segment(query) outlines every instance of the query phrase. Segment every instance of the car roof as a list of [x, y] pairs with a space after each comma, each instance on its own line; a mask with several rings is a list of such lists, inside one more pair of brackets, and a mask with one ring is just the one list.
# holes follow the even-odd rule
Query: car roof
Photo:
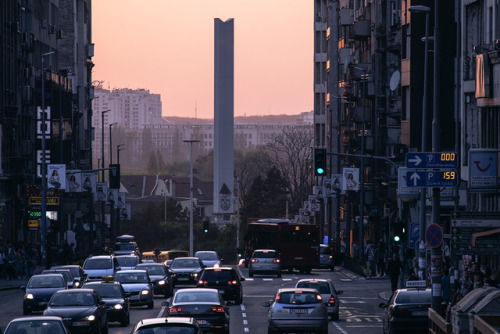
[[321, 278], [303, 278], [305, 279], [301, 279], [296, 283], [303, 282], [316, 282], [314, 281], [321, 282], [332, 282], [331, 279]]
[[195, 254], [195, 255], [201, 253], [213, 253], [217, 254], [217, 252], [215, 251], [197, 251]]
[[34, 277], [38, 277], [42, 276], [43, 277], [62, 277], [64, 280], [64, 276], [62, 274], [58, 273], [44, 273], [46, 274], [40, 273], [42, 274], [38, 274], [31, 276]]
[[132, 269], [130, 270], [121, 270], [116, 272], [117, 274], [120, 273], [147, 273], [147, 271], [146, 270], [136, 269]]
[[83, 293], [94, 293], [95, 291], [94, 289], [86, 288], [80, 288], [78, 289], [67, 289], [59, 290], [55, 293]]
[[225, 270], [234, 271], [234, 268], [230, 267], [207, 267], [203, 270], [205, 271], [212, 270], [217, 270], [217, 271], [221, 270]]
[[57, 316], [50, 316], [38, 315], [40, 316], [22, 317], [16, 318], [11, 320], [10, 322], [17, 322], [22, 321], [20, 322], [29, 321], [34, 321], [53, 320], [58, 320], [62, 321], [62, 318], [61, 318]]
[[190, 260], [196, 259], [200, 259], [197, 257], [178, 257], [172, 260], [175, 260], [173, 261], [180, 259], [192, 259]]
[[138, 328], [145, 326], [157, 324], [173, 323], [182, 324], [188, 324], [195, 325], [196, 327], [197, 324], [194, 319], [195, 318], [189, 317], [174, 317], [168, 316], [170, 317], [156, 318], [148, 318], [140, 320], [138, 324]]
[[278, 293], [283, 293], [290, 292], [301, 291], [306, 292], [317, 293], [319, 292], [315, 289], [311, 288], [282, 288], [278, 290]]
[[166, 267], [163, 263], [151, 262], [143, 262], [136, 265], [136, 267], [155, 266], [159, 266]]
[[84, 283], [84, 286], [101, 285], [108, 284], [117, 285], [121, 285], [121, 283], [116, 281], [89, 281]]
[[116, 257], [115, 255], [111, 254], [107, 255], [100, 255], [90, 256], [85, 260], [92, 259], [96, 259], [101, 258], [102, 260], [102, 258], [106, 259]]
[[115, 255], [116, 258], [127, 258], [125, 257], [132, 258], [139, 258], [139, 256], [137, 255], [130, 254], [128, 255]]
[[276, 252], [276, 250], [274, 249], [258, 249], [254, 250], [254, 252]]
[[186, 289], [180, 289], [176, 291], [176, 294], [181, 293], [188, 293], [201, 292], [205, 292], [218, 293], [218, 291], [217, 289], [209, 288], [190, 288]]

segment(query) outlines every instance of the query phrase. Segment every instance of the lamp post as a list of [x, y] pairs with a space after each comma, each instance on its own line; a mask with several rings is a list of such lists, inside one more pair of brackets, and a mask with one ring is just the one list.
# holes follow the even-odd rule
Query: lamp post
[[112, 126], [113, 126], [119, 123], [116, 122], [109, 124], [109, 138], [110, 144], [109, 142], [110, 154], [110, 160], [109, 164], [112, 164]]
[[[408, 8], [409, 12], [420, 13], [425, 13], [425, 22], [424, 61], [423, 95], [422, 110], [422, 129], [421, 152], [426, 152], [426, 141], [427, 133], [426, 135], [427, 121], [427, 92], [428, 86], [427, 82], [428, 70], [428, 42], [429, 38], [428, 34], [429, 26], [429, 20], [430, 8], [422, 5], [415, 5]], [[425, 259], [425, 245], [424, 243], [425, 239], [426, 217], [425, 200], [426, 202], [426, 188], [420, 188], [420, 207], [419, 218], [420, 222], [419, 245], [419, 278], [424, 279]]]
[[123, 145], [124, 147], [124, 144], [120, 144], [118, 145], [117, 146], [117, 164], [120, 164], [120, 151], [125, 150], [125, 148], [121, 148]]
[[168, 179], [166, 179], [163, 181], [165, 186], [164, 201], [164, 217], [165, 225], [167, 222], [167, 187]]
[[101, 141], [101, 164], [102, 168], [101, 173], [101, 182], [104, 182], [104, 177], [105, 179], [104, 172], [105, 161], [104, 154], [104, 114], [110, 111], [109, 109], [107, 110], [103, 110], [101, 113], [101, 136], [102, 134]]
[[41, 128], [42, 132], [42, 164], [41, 168], [42, 186], [41, 222], [41, 244], [42, 266], [47, 267], [47, 240], [46, 236], [47, 230], [47, 222], [46, 218], [47, 204], [47, 178], [46, 149], [46, 140], [45, 136], [46, 132], [46, 118], [45, 95], [45, 57], [55, 53], [54, 51], [50, 51], [41, 55], [42, 83], [42, 124]]
[[190, 144], [190, 241], [189, 239], [190, 245], [190, 256], [193, 256], [194, 252], [193, 251], [193, 166], [192, 151], [193, 143], [201, 142], [198, 140], [184, 140], [184, 142], [186, 142]]

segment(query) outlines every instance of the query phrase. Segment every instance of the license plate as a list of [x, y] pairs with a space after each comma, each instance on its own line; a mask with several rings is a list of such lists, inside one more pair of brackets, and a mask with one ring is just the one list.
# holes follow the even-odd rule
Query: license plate
[[140, 299], [139, 296], [140, 295], [133, 295], [135, 296], [131, 296], [130, 299], [132, 300], [136, 300]]
[[77, 322], [73, 322], [72, 325], [75, 326], [89, 326], [90, 323], [87, 321], [79, 321]]
[[428, 312], [426, 311], [416, 311], [412, 312], [412, 315], [417, 316], [424, 316], [428, 315]]
[[39, 305], [41, 306], [45, 306], [49, 303], [47, 302], [39, 302]]
[[188, 278], [180, 277], [182, 278], [178, 278], [179, 281], [188, 281]]
[[206, 320], [200, 320], [202, 319], [196, 321], [199, 323], [197, 324], [204, 325], [206, 324]]
[[291, 309], [291, 313], [294, 314], [307, 314], [307, 309]]

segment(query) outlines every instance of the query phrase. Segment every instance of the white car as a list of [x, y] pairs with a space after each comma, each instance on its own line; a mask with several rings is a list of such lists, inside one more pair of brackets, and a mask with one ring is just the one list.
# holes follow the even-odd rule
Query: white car
[[216, 265], [220, 266], [222, 261], [219, 257], [216, 251], [197, 251], [194, 256], [199, 258], [206, 267], [213, 267]]

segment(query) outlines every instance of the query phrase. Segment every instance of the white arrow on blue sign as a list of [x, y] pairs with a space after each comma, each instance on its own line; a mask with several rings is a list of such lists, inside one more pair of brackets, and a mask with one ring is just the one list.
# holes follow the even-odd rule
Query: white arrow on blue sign
[[456, 153], [450, 152], [423, 152], [417, 153], [411, 152], [406, 154], [406, 167], [416, 169], [453, 169], [458, 167], [458, 162]]
[[417, 170], [408, 170], [406, 174], [407, 187], [454, 187], [458, 186], [458, 175], [455, 170], [447, 170], [433, 171], [429, 170], [425, 171]]

